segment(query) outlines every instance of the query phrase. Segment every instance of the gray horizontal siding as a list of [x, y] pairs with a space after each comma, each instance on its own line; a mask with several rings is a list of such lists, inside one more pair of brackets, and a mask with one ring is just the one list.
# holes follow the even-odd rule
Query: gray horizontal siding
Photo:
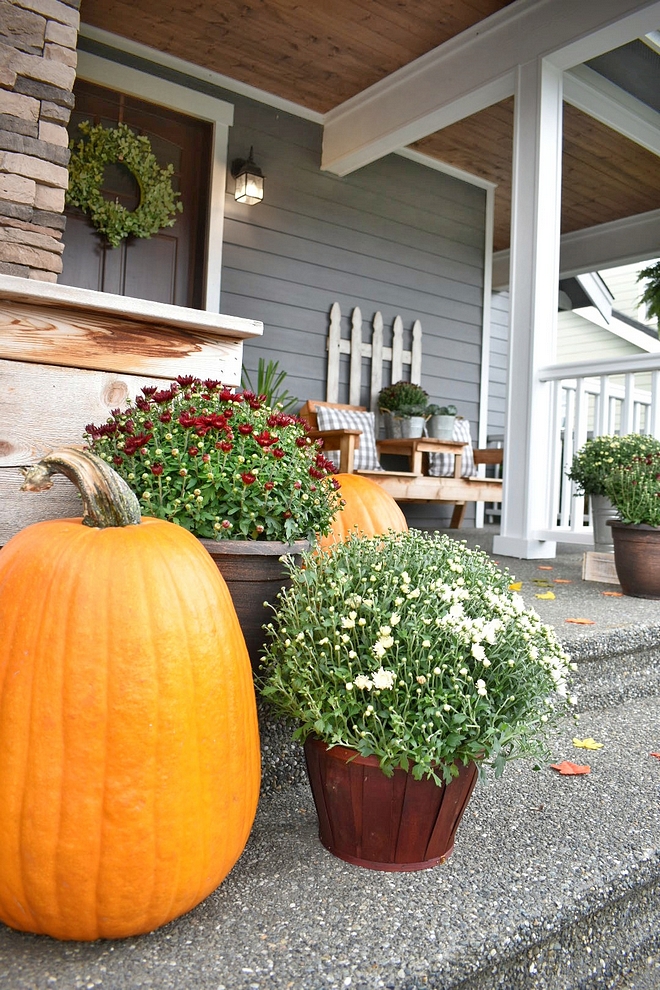
[[[244, 364], [253, 377], [260, 357], [275, 358], [287, 373], [287, 388], [301, 400], [326, 397], [326, 340], [331, 303], [340, 302], [347, 336], [351, 309], [359, 304], [365, 321], [381, 310], [387, 331], [396, 315], [401, 314], [407, 334], [416, 318], [423, 322], [423, 384], [434, 402], [454, 402], [476, 432], [478, 415], [483, 283], [485, 190], [393, 154], [343, 178], [320, 171], [322, 132], [320, 126], [165, 68], [116, 52], [110, 57], [234, 104], [236, 117], [229, 138], [228, 161], [246, 156], [250, 146], [265, 176], [265, 201], [254, 208], [235, 204], [231, 178], [225, 204], [221, 311], [264, 321], [264, 337], [244, 343]], [[83, 38], [83, 46], [108, 58], [109, 52]], [[410, 516], [421, 521], [427, 511], [411, 506]]]

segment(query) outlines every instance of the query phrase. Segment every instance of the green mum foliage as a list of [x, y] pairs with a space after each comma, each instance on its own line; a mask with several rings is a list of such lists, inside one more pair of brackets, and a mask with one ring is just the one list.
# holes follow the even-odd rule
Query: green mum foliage
[[[148, 238], [163, 228], [174, 226], [177, 214], [183, 210], [178, 193], [173, 190], [171, 179], [174, 169], [172, 163], [161, 169], [154, 154], [148, 136], [135, 134], [126, 124], [120, 123], [114, 129], [84, 121], [77, 126], [84, 138], [78, 142], [70, 141], [72, 153], [69, 165], [69, 186], [66, 196], [67, 203], [78, 207], [88, 214], [92, 223], [116, 248], [126, 236]], [[134, 211], [129, 211], [118, 202], [105, 199], [101, 192], [104, 170], [107, 165], [118, 162], [126, 166], [138, 182], [140, 193], [140, 203]]]

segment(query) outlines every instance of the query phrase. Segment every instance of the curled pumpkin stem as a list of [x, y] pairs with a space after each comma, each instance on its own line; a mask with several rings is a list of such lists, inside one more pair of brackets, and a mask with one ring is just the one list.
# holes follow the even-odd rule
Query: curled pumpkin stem
[[79, 491], [83, 504], [83, 525], [99, 528], [120, 527], [141, 523], [141, 511], [137, 497], [123, 479], [106, 463], [88, 450], [75, 447], [62, 447], [52, 451], [35, 464], [21, 469], [25, 480], [20, 490], [36, 492], [52, 488], [52, 475], [59, 473], [68, 478]]

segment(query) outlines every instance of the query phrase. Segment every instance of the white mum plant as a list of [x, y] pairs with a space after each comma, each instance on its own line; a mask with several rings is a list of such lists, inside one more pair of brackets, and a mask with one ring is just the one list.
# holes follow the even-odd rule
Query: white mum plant
[[431, 776], [439, 783], [458, 774], [458, 764], [476, 760], [481, 768], [490, 765], [498, 777], [508, 761], [521, 757], [549, 760], [548, 733], [575, 701], [567, 694], [571, 663], [551, 628], [509, 588], [510, 576], [483, 553], [454, 540], [413, 530], [370, 538], [354, 536], [328, 553], [307, 554], [302, 569], [290, 564], [291, 586], [280, 595], [263, 665], [262, 694], [279, 713], [297, 719], [296, 739], [314, 735], [329, 744], [354, 748], [363, 756], [376, 755], [386, 775], [398, 767], [412, 770], [414, 777]]

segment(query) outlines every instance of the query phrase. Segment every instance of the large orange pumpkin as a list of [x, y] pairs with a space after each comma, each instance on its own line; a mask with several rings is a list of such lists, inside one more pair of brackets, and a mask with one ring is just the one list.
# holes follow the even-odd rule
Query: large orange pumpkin
[[320, 549], [327, 549], [335, 543], [345, 541], [348, 535], [357, 532], [361, 535], [372, 536], [384, 533], [389, 529], [396, 531], [407, 531], [408, 527], [404, 514], [394, 498], [377, 483], [364, 476], [352, 473], [335, 475], [341, 487], [339, 493], [345, 504], [343, 510], [337, 512], [333, 518], [329, 535], [319, 539]]
[[[29, 490], [49, 487], [48, 475], [58, 470], [70, 476], [87, 473], [93, 489], [83, 482], [84, 518], [39, 522], [18, 533], [0, 552], [0, 919], [13, 928], [68, 939], [114, 938], [147, 932], [193, 908], [221, 882], [241, 854], [254, 820], [260, 781], [260, 753], [253, 682], [247, 651], [227, 588], [211, 558], [191, 534], [171, 523], [140, 517], [137, 499], [127, 517], [113, 486], [95, 476], [97, 465], [121, 480], [93, 455], [70, 448], [58, 451], [27, 472]], [[122, 521], [102, 522], [106, 508]]]

